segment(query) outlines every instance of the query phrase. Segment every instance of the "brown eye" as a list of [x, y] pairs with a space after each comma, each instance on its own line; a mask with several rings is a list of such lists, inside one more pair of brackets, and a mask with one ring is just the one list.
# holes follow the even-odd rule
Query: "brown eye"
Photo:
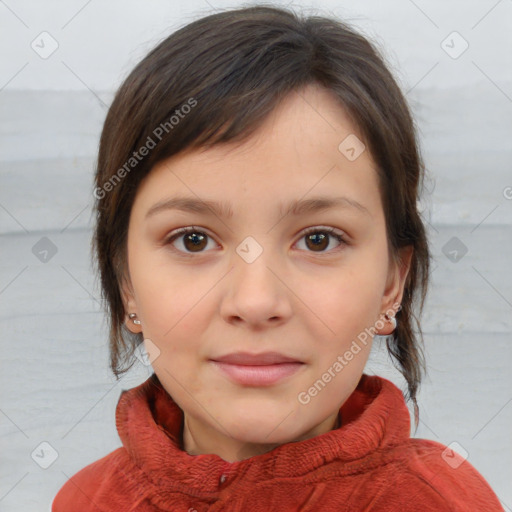
[[187, 250], [191, 250], [193, 252], [201, 251], [206, 245], [206, 236], [199, 232], [195, 232], [187, 234], [183, 236], [184, 245]]
[[312, 252], [330, 252], [325, 250], [330, 244], [332, 238], [336, 239], [340, 245], [337, 246], [347, 244], [341, 234], [337, 232], [334, 228], [312, 228], [302, 235], [301, 240], [304, 239], [306, 243], [306, 247]]
[[322, 251], [328, 247], [329, 243], [329, 235], [319, 232], [306, 235], [306, 245], [310, 248], [314, 249], [318, 249]]
[[174, 245], [174, 241], [181, 242], [183, 249], [177, 248], [179, 252], [190, 253], [204, 252], [203, 250], [208, 244], [209, 236], [205, 233], [194, 227], [187, 227], [179, 230], [172, 235], [170, 237], [166, 242], [166, 245], [170, 243]]

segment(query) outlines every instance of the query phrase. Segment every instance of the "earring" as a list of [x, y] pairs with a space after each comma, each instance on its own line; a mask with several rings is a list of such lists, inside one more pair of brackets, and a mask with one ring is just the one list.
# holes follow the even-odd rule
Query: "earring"
[[391, 323], [393, 327], [393, 331], [392, 332], [397, 328], [397, 320], [395, 316], [391, 316], [391, 318], [387, 313], [384, 315], [387, 321]]
[[141, 324], [140, 320], [138, 320], [136, 319], [137, 315], [135, 313], [131, 313], [130, 312], [129, 317], [133, 322], [134, 324], [139, 325]]

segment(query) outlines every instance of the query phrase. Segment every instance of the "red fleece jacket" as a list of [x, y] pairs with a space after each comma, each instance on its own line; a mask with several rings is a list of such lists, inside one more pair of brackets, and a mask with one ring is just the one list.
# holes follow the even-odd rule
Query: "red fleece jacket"
[[214, 454], [190, 455], [181, 449], [182, 411], [162, 387], [154, 373], [148, 380], [136, 387], [122, 392], [116, 409], [116, 425], [123, 446], [82, 469], [64, 484], [53, 501], [52, 512], [148, 512], [152, 511], [193, 512], [216, 511], [243, 512], [309, 512], [418, 511], [485, 512], [504, 511], [488, 484], [472, 465], [440, 443], [410, 437], [410, 418], [402, 393], [392, 382], [377, 376], [363, 375], [356, 389], [340, 409], [341, 427], [307, 440], [284, 444], [267, 453], [230, 464]]

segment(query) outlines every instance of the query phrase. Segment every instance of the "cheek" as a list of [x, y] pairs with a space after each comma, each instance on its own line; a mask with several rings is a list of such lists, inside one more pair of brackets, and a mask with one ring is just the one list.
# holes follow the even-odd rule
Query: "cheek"
[[310, 279], [303, 281], [304, 286], [298, 294], [303, 299], [307, 309], [307, 314], [314, 322], [322, 327], [322, 332], [336, 341], [353, 337], [366, 328], [374, 324], [378, 317], [382, 291], [386, 276], [384, 266], [387, 262], [383, 262], [378, 258], [366, 257], [358, 255], [357, 262], [349, 263], [345, 266], [338, 269], [331, 269], [328, 278]]
[[205, 273], [203, 277], [198, 277], [198, 272], [190, 267], [181, 267], [171, 262], [164, 250], [143, 250], [143, 248], [133, 248], [130, 258], [130, 272], [137, 299], [137, 303], [141, 316], [144, 320], [144, 336], [153, 337], [163, 343], [182, 337], [182, 333], [187, 333], [187, 339], [196, 339], [195, 334], [201, 331], [206, 315], [203, 309], [206, 303], [203, 299], [216, 281], [214, 276]]
[[168, 287], [164, 287], [162, 281], [160, 281], [161, 290], [150, 286], [139, 296], [141, 313], [144, 320], [144, 335], [152, 336], [160, 343], [165, 346], [177, 346], [191, 349], [201, 338], [201, 333], [205, 330], [208, 319], [208, 315], [204, 310], [206, 302], [201, 300], [201, 295], [198, 295], [198, 291], [177, 291], [181, 288], [176, 287], [176, 283], [170, 283]]
[[202, 391], [201, 383], [198, 379], [198, 357], [201, 353], [204, 332], [207, 328], [208, 318], [204, 310], [205, 302], [201, 300], [201, 294], [197, 287], [183, 286], [178, 279], [164, 279], [160, 273], [158, 279], [145, 281], [139, 296], [140, 306], [144, 322], [144, 337], [152, 340], [160, 351], [158, 356], [152, 363], [153, 368], [165, 386], [181, 407], [192, 408], [194, 403], [187, 403], [189, 394], [197, 395]]

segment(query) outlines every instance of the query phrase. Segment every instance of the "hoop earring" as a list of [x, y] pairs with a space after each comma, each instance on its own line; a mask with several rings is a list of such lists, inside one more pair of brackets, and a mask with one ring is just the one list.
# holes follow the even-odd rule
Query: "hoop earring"
[[137, 315], [135, 313], [131, 313], [128, 315], [131, 320], [132, 320], [134, 324], [139, 325], [141, 324], [140, 320], [138, 320], [136, 319]]

